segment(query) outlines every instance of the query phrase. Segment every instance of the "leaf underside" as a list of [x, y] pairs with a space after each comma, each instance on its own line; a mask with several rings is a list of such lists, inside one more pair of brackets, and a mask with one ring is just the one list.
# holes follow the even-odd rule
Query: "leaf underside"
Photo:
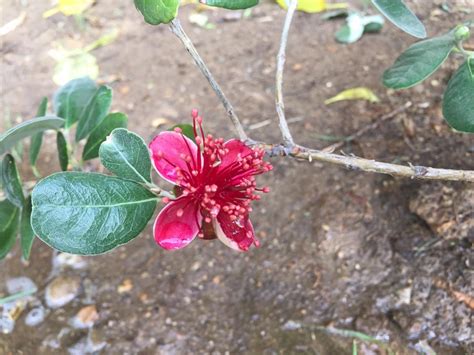
[[405, 5], [404, 1], [400, 0], [372, 0], [372, 2], [377, 9], [383, 14], [395, 25], [402, 30], [411, 35], [415, 37], [423, 39], [427, 36], [426, 30], [423, 24], [413, 12]]

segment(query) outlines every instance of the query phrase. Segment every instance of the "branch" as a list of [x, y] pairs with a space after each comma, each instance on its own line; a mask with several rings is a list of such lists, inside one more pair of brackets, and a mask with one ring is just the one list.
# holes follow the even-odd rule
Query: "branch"
[[350, 169], [391, 175], [401, 177], [414, 178], [426, 180], [441, 180], [474, 182], [474, 171], [462, 170], [440, 169], [422, 166], [406, 166], [387, 163], [356, 157], [339, 155], [321, 151], [309, 149], [302, 147], [298, 147], [301, 151], [294, 152], [293, 157], [304, 159], [309, 161], [316, 160], [335, 164], [345, 166]]
[[[171, 30], [182, 42], [194, 61], [208, 81], [225, 108], [241, 140], [250, 145], [255, 145], [265, 149], [270, 156], [290, 156], [294, 158], [311, 162], [315, 160], [344, 166], [350, 169], [391, 175], [395, 176], [431, 180], [460, 181], [474, 182], [474, 171], [469, 171], [445, 169], [439, 169], [421, 166], [407, 166], [385, 163], [357, 157], [340, 155], [328, 152], [306, 148], [295, 144], [290, 133], [284, 111], [284, 104], [282, 91], [285, 56], [289, 29], [297, 4], [297, 0], [292, 0], [288, 10], [282, 35], [282, 42], [278, 56], [276, 96], [277, 111], [279, 115], [281, 129], [285, 144], [270, 144], [253, 142], [246, 134], [232, 106], [222, 91], [177, 19], [173, 20], [170, 24]], [[364, 129], [351, 136], [357, 138], [367, 131]], [[388, 119], [399, 112], [384, 115], [384, 120]]]
[[[275, 146], [266, 147], [271, 154], [289, 155], [298, 159], [302, 159], [310, 161], [315, 160], [345, 166], [351, 169], [392, 175], [413, 178], [437, 180], [443, 180], [466, 181], [474, 182], [474, 171], [464, 171], [445, 169], [437, 169], [421, 166], [405, 166], [386, 163], [355, 157], [334, 154], [330, 152], [311, 149], [301, 146], [295, 145], [285, 117], [283, 95], [283, 75], [289, 29], [297, 6], [298, 0], [291, 0], [288, 8], [282, 33], [277, 65], [276, 84], [276, 104], [280, 127], [284, 142], [284, 146], [275, 147]], [[351, 139], [357, 138], [371, 128], [370, 126], [354, 134]], [[384, 120], [392, 117], [396, 114], [390, 114], [383, 118]], [[337, 148], [340, 144], [336, 144], [327, 148]]]
[[192, 42], [185, 32], [181, 25], [180, 21], [177, 18], [170, 22], [170, 28], [173, 34], [175, 34], [181, 41], [186, 49], [192, 57], [195, 63], [206, 78], [214, 91], [223, 105], [240, 139], [240, 140], [248, 142], [249, 140], [237, 115], [235, 112], [233, 107], [214, 78], [212, 74], [197, 51]]
[[288, 36], [292, 20], [297, 7], [298, 1], [296, 0], [291, 0], [289, 4], [287, 14], [285, 20], [281, 38], [280, 46], [277, 58], [276, 83], [275, 95], [276, 107], [277, 114], [278, 114], [280, 130], [282, 134], [283, 140], [286, 146], [291, 147], [295, 146], [295, 144], [290, 131], [288, 125], [285, 115], [285, 109], [283, 97], [283, 75], [286, 58], [286, 49], [288, 40]]
[[343, 166], [349, 169], [390, 175], [396, 177], [401, 177], [424, 180], [433, 180], [456, 181], [474, 182], [474, 171], [465, 170], [441, 169], [409, 164], [409, 166], [380, 162], [373, 160], [352, 156], [341, 155], [319, 150], [312, 149], [297, 145], [291, 151], [285, 145], [274, 145], [263, 143], [255, 145], [266, 151], [269, 156], [290, 156], [300, 160], [311, 161], [319, 161]]

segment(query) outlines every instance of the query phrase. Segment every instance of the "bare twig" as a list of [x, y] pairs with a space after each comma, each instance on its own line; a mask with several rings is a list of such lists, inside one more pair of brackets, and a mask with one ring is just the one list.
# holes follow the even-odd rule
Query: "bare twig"
[[393, 176], [424, 180], [464, 181], [469, 182], [474, 182], [474, 171], [466, 170], [441, 169], [415, 165], [411, 165], [407, 166], [382, 162], [358, 157], [341, 155], [313, 149], [297, 145], [291, 150], [282, 145], [257, 144], [258, 147], [265, 149], [269, 156], [290, 156], [300, 160], [325, 162], [343, 166], [349, 169], [390, 175]]
[[181, 25], [180, 21], [177, 18], [170, 22], [170, 28], [173, 34], [175, 34], [181, 41], [186, 49], [192, 57], [195, 63], [206, 78], [214, 91], [222, 103], [240, 139], [247, 142], [249, 141], [248, 136], [247, 136], [233, 107], [214, 78], [212, 74], [197, 51], [192, 42], [185, 32]]
[[295, 157], [305, 159], [310, 161], [315, 160], [341, 165], [354, 170], [360, 170], [368, 172], [380, 173], [395, 176], [428, 180], [441, 180], [474, 182], [474, 171], [470, 171], [432, 168], [423, 166], [406, 166], [381, 162], [357, 157], [339, 155], [300, 147], [301, 151], [294, 154]]
[[[357, 157], [334, 154], [329, 152], [311, 149], [295, 144], [290, 133], [284, 111], [284, 104], [282, 91], [284, 62], [289, 29], [297, 4], [297, 0], [292, 0], [288, 10], [282, 35], [282, 42], [278, 59], [276, 94], [277, 108], [280, 121], [280, 125], [285, 145], [254, 142], [248, 138], [230, 103], [223, 93], [189, 38], [185, 33], [177, 19], [173, 20], [170, 25], [172, 31], [182, 42], [194, 61], [208, 81], [225, 108], [241, 140], [250, 145], [255, 145], [265, 149], [270, 156], [289, 156], [311, 162], [315, 160], [344, 166], [350, 169], [391, 175], [395, 176], [428, 180], [465, 181], [474, 183], [474, 171], [469, 171], [446, 169], [439, 169], [415, 165], [406, 166], [381, 162]], [[365, 133], [370, 127], [362, 131], [354, 134], [355, 139]]]
[[286, 49], [288, 40], [288, 36], [292, 20], [297, 7], [298, 1], [296, 0], [291, 0], [288, 6], [288, 9], [283, 28], [278, 56], [277, 57], [276, 84], [275, 95], [276, 105], [276, 109], [278, 116], [280, 129], [285, 145], [290, 148], [295, 146], [295, 144], [288, 126], [285, 115], [285, 109], [283, 97], [283, 75], [286, 58]]
[[412, 106], [412, 102], [409, 101], [404, 105], [382, 116], [378, 119], [372, 123], [364, 127], [355, 133], [344, 139], [340, 141], [326, 147], [321, 150], [323, 151], [331, 153], [340, 148], [345, 144], [349, 142], [353, 141], [359, 138], [365, 134], [369, 131], [373, 130], [380, 126], [384, 122], [393, 118], [399, 114], [405, 111]]

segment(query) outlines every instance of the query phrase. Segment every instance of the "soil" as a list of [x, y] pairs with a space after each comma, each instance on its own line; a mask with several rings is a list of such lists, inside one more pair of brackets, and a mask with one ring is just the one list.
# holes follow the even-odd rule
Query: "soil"
[[[26, 275], [40, 287], [35, 297], [44, 303], [44, 288], [57, 274], [81, 279], [81, 292], [70, 304], [49, 311], [44, 322], [32, 329], [23, 322], [27, 311], [20, 315], [13, 333], [0, 336], [0, 354], [59, 354], [77, 350], [89, 335], [89, 344], [107, 343], [102, 352], [114, 354], [249, 353], [287, 353], [352, 354], [353, 339], [326, 331], [333, 328], [355, 330], [384, 341], [394, 353], [410, 354], [434, 349], [438, 354], [466, 354], [474, 352], [474, 338], [472, 332], [473, 300], [474, 185], [459, 183], [422, 182], [347, 170], [324, 164], [273, 158], [274, 171], [259, 181], [273, 190], [255, 205], [252, 219], [262, 247], [239, 255], [216, 241], [197, 241], [183, 251], [166, 252], [155, 246], [150, 228], [131, 243], [109, 254], [85, 259], [86, 267], [53, 269], [54, 253], [39, 240], [35, 242], [30, 263], [21, 262], [19, 245], [0, 266], [0, 296], [6, 295], [6, 280]], [[303, 145], [323, 148], [328, 136], [346, 137], [411, 100], [413, 107], [343, 148], [344, 153], [391, 162], [474, 170], [474, 136], [453, 132], [443, 121], [440, 105], [443, 89], [460, 60], [450, 59], [439, 72], [422, 84], [406, 91], [392, 92], [380, 84], [380, 76], [402, 50], [415, 40], [387, 23], [380, 34], [366, 35], [354, 45], [340, 45], [333, 39], [341, 21], [324, 21], [317, 15], [297, 13], [290, 37], [285, 80], [285, 102], [294, 137]], [[49, 1], [4, 0], [0, 6], [3, 25], [25, 10], [27, 17], [21, 26], [1, 38], [2, 78], [1, 92], [4, 130], [8, 113], [19, 120], [31, 118], [42, 96], [50, 96], [57, 89], [52, 80], [54, 61], [48, 54], [54, 41], [70, 47], [84, 46], [114, 27], [121, 31], [115, 42], [94, 52], [100, 65], [100, 79], [114, 88], [113, 109], [129, 114], [131, 129], [148, 139], [158, 132], [154, 124], [163, 117], [171, 124], [188, 121], [192, 107], [201, 110], [207, 131], [229, 138], [234, 134], [225, 112], [177, 39], [164, 26], [156, 27], [145, 25], [130, 1], [99, 0], [87, 13], [87, 20], [82, 31], [74, 18], [57, 15], [44, 20], [40, 15], [51, 6]], [[192, 5], [180, 10], [183, 25], [238, 112], [253, 139], [280, 142], [273, 100], [275, 61], [284, 12], [272, 3], [264, 2], [249, 17], [236, 21], [223, 21], [230, 14], [224, 10], [206, 12], [216, 28], [210, 31], [188, 23]], [[447, 13], [439, 9], [440, 2], [409, 1], [432, 34], [442, 33], [468, 17], [464, 12]], [[368, 86], [382, 99], [377, 105], [358, 100], [325, 106], [324, 100], [349, 87]], [[92, 330], [76, 330], [68, 322], [84, 306], [95, 304], [99, 316]], [[44, 176], [58, 169], [53, 136], [48, 134], [39, 167]], [[355, 340], [361, 354], [387, 353], [387, 347]], [[24, 181], [34, 180], [26, 158], [21, 167]], [[97, 163], [91, 163], [88, 170], [101, 170]], [[260, 129], [257, 124], [266, 120], [272, 122]]]

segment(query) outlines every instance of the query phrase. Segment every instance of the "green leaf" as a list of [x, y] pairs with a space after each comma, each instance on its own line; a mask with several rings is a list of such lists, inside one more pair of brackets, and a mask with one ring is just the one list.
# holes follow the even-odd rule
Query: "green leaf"
[[343, 26], [337, 31], [335, 36], [337, 41], [343, 43], [353, 43], [360, 39], [364, 32], [364, 24], [361, 16], [357, 13], [351, 13], [346, 20], [347, 23]]
[[58, 131], [57, 134], [57, 140], [56, 138], [58, 155], [60, 167], [62, 171], [67, 171], [68, 166], [69, 162], [68, 147], [67, 142], [62, 132]]
[[195, 142], [194, 129], [192, 125], [190, 124], [178, 124], [174, 126], [168, 131], [174, 131], [176, 127], [177, 128], [181, 129], [181, 133], [188, 138]]
[[405, 5], [404, 1], [400, 0], [372, 0], [372, 2], [379, 11], [391, 21], [391, 22], [402, 30], [411, 35], [418, 38], [426, 38], [427, 35], [426, 30], [423, 24], [411, 10]]
[[4, 258], [9, 252], [14, 245], [17, 233], [18, 226], [19, 212], [21, 210], [7, 200], [3, 200], [5, 201], [0, 201], [0, 221], [2, 222], [0, 225], [0, 260]]
[[58, 116], [63, 118], [66, 120], [65, 127], [67, 129], [77, 122], [81, 114], [91, 99], [97, 91], [97, 87], [94, 81], [87, 77], [76, 79], [71, 81], [57, 91], [54, 96], [53, 101], [54, 110]]
[[444, 95], [443, 102], [443, 115], [450, 126], [459, 131], [465, 132], [474, 133], [474, 78], [471, 76], [467, 60], [456, 72], [450, 80]]
[[34, 240], [34, 234], [33, 230], [31, 226], [31, 221], [30, 221], [32, 209], [31, 196], [26, 201], [25, 205], [21, 212], [20, 232], [21, 240], [21, 247], [22, 251], [23, 259], [28, 260], [30, 256], [31, 251]]
[[106, 86], [100, 86], [83, 111], [80, 116], [76, 133], [76, 141], [86, 138], [102, 121], [105, 117], [109, 111], [112, 99], [112, 89]]
[[37, 184], [32, 194], [32, 202], [33, 208], [31, 220], [34, 232], [44, 242], [57, 250], [73, 254], [88, 255], [100, 254], [109, 251], [134, 239], [146, 226], [156, 207], [157, 197], [140, 185], [132, 181], [93, 173], [67, 172], [51, 175]]
[[[43, 138], [43, 132], [35, 133], [31, 138], [29, 154], [30, 165], [35, 168], [40, 149], [42, 144]], [[41, 102], [38, 108], [37, 112], [36, 117], [42, 117], [46, 115], [48, 100], [46, 96]]]
[[245, 9], [255, 6], [259, 3], [259, 0], [200, 0], [201, 3], [210, 6], [214, 7], [218, 7], [232, 10]]
[[64, 119], [54, 116], [45, 116], [36, 118], [26, 121], [7, 130], [4, 134], [0, 135], [0, 155], [1, 155], [14, 146], [16, 143], [25, 138], [33, 135], [37, 133], [45, 131], [50, 129], [57, 130], [64, 125]]
[[117, 128], [112, 133], [100, 147], [99, 154], [102, 164], [110, 171], [116, 175], [123, 178], [128, 179], [142, 183], [147, 183], [151, 182], [151, 167], [150, 154], [147, 146], [142, 138], [134, 133], [122, 128]]
[[84, 161], [96, 158], [99, 156], [99, 150], [100, 146], [106, 139], [108, 135], [110, 135], [113, 130], [117, 128], [126, 128], [128, 121], [127, 115], [120, 113], [111, 113], [105, 117], [101, 124], [96, 127], [89, 137], [83, 151], [82, 158]]
[[4, 189], [7, 199], [17, 207], [22, 208], [25, 202], [21, 181], [13, 156], [7, 153], [3, 159], [1, 175], [2, 175], [2, 180], [4, 185]]
[[423, 81], [433, 74], [445, 61], [455, 46], [454, 38], [451, 32], [442, 36], [433, 38], [416, 43], [411, 46], [397, 58], [393, 66], [384, 72], [383, 79], [384, 85], [390, 88], [397, 89], [409, 88]]
[[144, 17], [144, 21], [152, 25], [158, 25], [164, 23], [168, 23], [172, 21], [177, 15], [179, 4], [179, 0], [134, 0], [135, 5], [137, 9], [141, 12]]

